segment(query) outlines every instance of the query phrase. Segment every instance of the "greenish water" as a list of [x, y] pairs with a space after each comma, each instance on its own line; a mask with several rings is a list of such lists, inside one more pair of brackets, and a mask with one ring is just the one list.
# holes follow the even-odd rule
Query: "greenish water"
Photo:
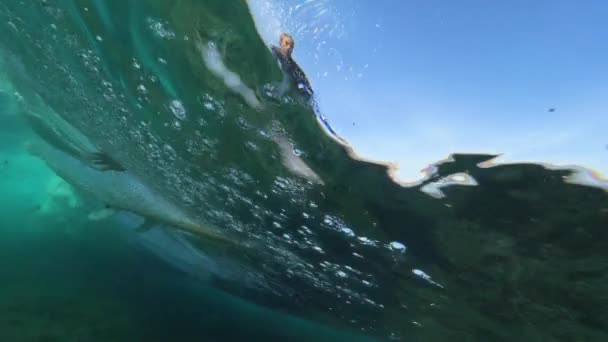
[[174, 341], [199, 341], [256, 340], [331, 341], [340, 340], [367, 341], [371, 339], [339, 331], [254, 305], [219, 290], [207, 281], [203, 281], [178, 270], [136, 244], [123, 233], [125, 228], [114, 222], [93, 222], [87, 219], [87, 204], [81, 203], [72, 208], [69, 201], [54, 191], [61, 182], [42, 162], [19, 148], [28, 137], [26, 130], [3, 112], [2, 125], [7, 128], [12, 126], [14, 130], [4, 133], [0, 148], [3, 165], [0, 186], [3, 190], [0, 214], [0, 278], [2, 285], [0, 296], [0, 341]]
[[87, 231], [67, 232], [64, 226], [46, 225], [43, 231], [41, 227], [24, 227], [28, 232], [10, 233], [3, 230], [0, 255], [3, 260], [2, 279], [0, 335], [4, 341], [166, 341], [178, 339], [184, 341], [217, 341], [249, 339], [258, 340], [294, 340], [298, 341], [321, 340], [329, 341], [349, 339], [353, 337], [261, 309], [226, 295], [204, 284], [194, 282], [183, 274], [173, 270], [149, 255], [134, 252], [112, 234], [112, 227], [94, 226], [80, 227]]
[[[608, 198], [603, 190], [565, 183], [570, 172], [526, 164], [481, 168], [478, 164], [494, 156], [455, 155], [420, 186], [400, 187], [388, 178], [386, 167], [351, 159], [347, 149], [328, 136], [316, 122], [314, 113], [292, 93], [276, 95], [282, 76], [275, 60], [257, 34], [245, 1], [88, 1], [53, 0], [0, 2], [0, 128], [0, 284], [0, 341], [317, 341], [392, 340], [415, 341], [606, 341], [608, 314]], [[40, 140], [23, 119], [31, 112], [75, 142], [78, 132], [127, 168], [126, 174], [96, 173], [86, 165], [56, 162], [72, 160], [50, 147], [31, 154], [25, 144]], [[242, 247], [215, 244], [200, 237], [179, 233], [167, 225], [146, 231], [136, 229], [141, 220], [120, 210], [105, 216], [98, 213], [134, 197], [142, 186], [154, 201], [150, 214], [176, 213], [218, 228], [224, 237]], [[451, 185], [440, 189], [445, 197], [433, 197], [421, 190], [454, 174], [475, 179], [476, 186]], [[298, 156], [316, 176], [292, 170], [285, 159]]]

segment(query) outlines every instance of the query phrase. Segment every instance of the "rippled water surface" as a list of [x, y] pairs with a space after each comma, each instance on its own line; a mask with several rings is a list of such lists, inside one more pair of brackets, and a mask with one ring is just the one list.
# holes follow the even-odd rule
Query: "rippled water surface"
[[[495, 155], [455, 154], [427, 168], [424, 179], [407, 187], [392, 180], [389, 166], [358, 159], [351, 146], [327, 131], [314, 107], [305, 104], [295, 91], [281, 92], [283, 75], [255, 25], [246, 1], [152, 1], [42, 0], [0, 2], [0, 283], [0, 341], [240, 341], [244, 340], [335, 341], [401, 340], [406, 341], [607, 341], [608, 303], [608, 198], [601, 177], [581, 168], [560, 168], [537, 164], [493, 165]], [[328, 1], [308, 1], [291, 10], [317, 12], [316, 25], [335, 37], [345, 32]], [[100, 170], [92, 160], [93, 152], [101, 152], [124, 170]]]

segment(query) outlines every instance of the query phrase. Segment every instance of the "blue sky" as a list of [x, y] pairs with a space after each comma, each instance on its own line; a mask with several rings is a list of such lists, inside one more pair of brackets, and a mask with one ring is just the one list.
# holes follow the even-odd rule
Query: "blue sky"
[[349, 141], [364, 158], [397, 162], [400, 167], [398, 175], [402, 181], [415, 181], [421, 177], [421, 169], [454, 153], [504, 153], [499, 162], [529, 161], [562, 165], [578, 165], [595, 170], [608, 177], [608, 36], [608, 1], [482, 1], [385, 0], [376, 2], [361, 0], [249, 0], [260, 34], [269, 43], [274, 43], [281, 31], [289, 31], [296, 39], [295, 57], [307, 73], [320, 99], [321, 108], [339, 133]]

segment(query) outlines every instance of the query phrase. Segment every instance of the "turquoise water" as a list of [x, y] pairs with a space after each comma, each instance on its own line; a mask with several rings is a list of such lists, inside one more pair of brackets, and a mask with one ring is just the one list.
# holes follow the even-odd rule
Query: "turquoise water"
[[2, 290], [0, 294], [0, 337], [2, 341], [194, 341], [258, 340], [329, 341], [341, 340], [366, 341], [373, 340], [337, 330], [255, 305], [221, 291], [206, 278], [202, 279], [186, 273], [149, 252], [125, 233], [125, 225], [118, 221], [93, 222], [87, 218], [87, 209], [94, 210], [94, 205], [70, 202], [74, 194], [64, 195], [65, 184], [39, 160], [21, 148], [29, 133], [7, 113], [3, 113], [3, 128], [13, 127], [3, 134], [1, 151], [3, 166], [0, 186], [3, 190], [0, 226], [0, 249]]
[[[396, 340], [415, 341], [605, 340], [608, 317], [608, 259], [605, 228], [608, 224], [608, 199], [604, 190], [566, 183], [569, 170], [550, 170], [534, 163], [483, 168], [479, 164], [495, 156], [461, 155], [437, 165], [434, 174], [417, 186], [401, 187], [390, 179], [385, 166], [352, 159], [349, 148], [327, 135], [313, 112], [294, 92], [280, 93], [282, 75], [274, 59], [258, 35], [245, 2], [199, 1], [135, 1], [119, 2], [52, 0], [27, 2], [7, 1], [0, 3], [0, 102], [1, 243], [0, 341], [206, 341], [277, 340], [312, 341]], [[84, 152], [104, 151], [125, 168], [126, 172], [100, 171], [53, 143], [49, 131]], [[39, 118], [47, 131], [32, 124], [31, 117]], [[154, 227], [141, 229], [144, 215]]]

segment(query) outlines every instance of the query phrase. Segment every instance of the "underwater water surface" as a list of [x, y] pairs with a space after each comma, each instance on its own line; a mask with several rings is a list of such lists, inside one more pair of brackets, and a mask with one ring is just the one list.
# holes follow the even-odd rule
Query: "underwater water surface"
[[[449, 341], [600, 341], [608, 339], [608, 232], [608, 198], [604, 189], [570, 182], [577, 169], [553, 169], [535, 163], [489, 166], [495, 155], [455, 154], [431, 167], [427, 178], [412, 186], [400, 186], [390, 177], [388, 166], [356, 159], [351, 147], [325, 130], [315, 109], [302, 102], [295, 92], [280, 92], [283, 76], [271, 52], [259, 36], [245, 1], [146, 1], [47, 0], [0, 2], [0, 341]], [[94, 155], [116, 168], [100, 171]]]

